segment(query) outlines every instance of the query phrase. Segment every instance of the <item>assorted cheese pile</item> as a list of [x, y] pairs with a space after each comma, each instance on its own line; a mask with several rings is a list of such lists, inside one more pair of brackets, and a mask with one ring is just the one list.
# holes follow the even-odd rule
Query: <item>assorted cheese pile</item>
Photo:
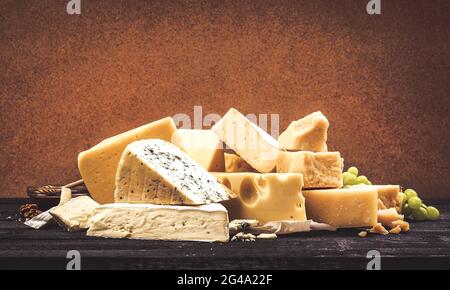
[[[300, 229], [309, 228], [312, 222], [325, 224], [332, 228], [372, 228], [372, 232], [386, 233], [384, 226], [390, 227], [392, 234], [408, 230], [409, 226], [400, 213], [401, 208], [400, 187], [396, 185], [373, 185], [360, 178], [364, 186], [343, 187], [351, 176], [343, 171], [343, 160], [339, 152], [328, 152], [327, 137], [329, 122], [321, 112], [316, 112], [290, 124], [277, 140], [249, 120], [235, 109], [231, 109], [209, 130], [177, 129], [171, 118], [166, 118], [107, 139], [88, 150], [80, 153], [78, 157], [79, 170], [91, 197], [79, 197], [63, 202], [48, 212], [57, 222], [69, 231], [87, 229], [87, 235], [112, 238], [123, 238], [228, 242], [230, 220], [256, 220], [259, 225], [272, 225], [277, 231], [262, 233], [261, 237], [272, 238], [274, 232], [290, 232], [289, 227]], [[241, 232], [234, 239], [253, 238]]]

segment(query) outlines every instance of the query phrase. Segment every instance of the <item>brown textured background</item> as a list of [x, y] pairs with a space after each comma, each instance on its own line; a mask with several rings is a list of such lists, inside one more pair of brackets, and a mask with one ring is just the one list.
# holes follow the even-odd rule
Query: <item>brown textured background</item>
[[235, 1], [126, 1], [112, 0], [92, 1], [82, 0], [82, 16], [68, 16], [65, 11], [67, 0], [1, 0], [0, 8], [0, 196], [24, 196], [26, 185], [71, 182], [79, 177], [76, 165], [77, 153], [112, 135], [159, 118], [180, 113], [192, 113], [194, 105], [202, 105], [204, 114], [213, 112], [222, 114], [232, 105], [244, 113], [280, 113], [281, 130], [291, 121], [316, 110], [321, 110], [330, 120], [329, 149], [341, 151], [347, 163], [358, 166], [374, 181], [380, 183], [398, 183], [415, 188], [427, 197], [450, 197], [449, 119], [450, 67], [450, 1], [382, 0], [382, 15], [368, 16], [365, 11], [366, 0], [311, 1], [273, 1], [263, 0]]

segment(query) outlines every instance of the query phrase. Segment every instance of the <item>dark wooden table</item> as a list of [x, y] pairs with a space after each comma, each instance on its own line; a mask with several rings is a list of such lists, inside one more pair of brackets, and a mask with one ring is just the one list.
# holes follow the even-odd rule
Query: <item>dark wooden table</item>
[[188, 242], [144, 241], [139, 240], [107, 239], [87, 237], [84, 232], [71, 233], [63, 231], [57, 227], [39, 230], [31, 229], [18, 221], [17, 208], [26, 200], [12, 200], [0, 199], [0, 269], [65, 269], [68, 261], [65, 256], [70, 249], [80, 251], [82, 269], [222, 269], [227, 270], [258, 269], [365, 269], [369, 260], [366, 256], [369, 250], [376, 250], [381, 253], [381, 269], [450, 269], [450, 201], [430, 201], [426, 204], [437, 205], [441, 212], [441, 220], [432, 222], [411, 222], [411, 232], [405, 234], [384, 236], [378, 235], [371, 235], [365, 238], [358, 237], [356, 229], [339, 230], [335, 232], [311, 232], [282, 236], [275, 240], [258, 240], [254, 242], [235, 242], [223, 244]]

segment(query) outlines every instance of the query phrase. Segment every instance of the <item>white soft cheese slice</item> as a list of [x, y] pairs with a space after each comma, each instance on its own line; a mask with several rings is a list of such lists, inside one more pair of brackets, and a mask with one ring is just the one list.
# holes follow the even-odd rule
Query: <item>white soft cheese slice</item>
[[94, 209], [100, 205], [88, 196], [79, 196], [68, 201], [49, 210], [50, 213], [54, 218], [57, 223], [67, 231], [78, 231], [90, 227], [90, 219], [92, 215]]
[[148, 140], [137, 141], [128, 145], [122, 155], [118, 168], [116, 178], [115, 202], [126, 203], [179, 204], [186, 204], [195, 205], [221, 201], [229, 199], [231, 192], [223, 186], [208, 172], [193, 159], [175, 145], [159, 139], [150, 139]]
[[207, 205], [193, 206], [184, 206], [141, 204], [134, 204], [116, 203], [114, 204], [107, 204], [97, 208], [91, 220], [92, 224], [87, 233], [88, 236], [94, 236], [110, 238], [146, 239], [153, 240], [172, 240], [218, 242], [227, 242], [229, 237], [228, 226], [228, 217], [226, 209], [222, 205], [213, 203]]

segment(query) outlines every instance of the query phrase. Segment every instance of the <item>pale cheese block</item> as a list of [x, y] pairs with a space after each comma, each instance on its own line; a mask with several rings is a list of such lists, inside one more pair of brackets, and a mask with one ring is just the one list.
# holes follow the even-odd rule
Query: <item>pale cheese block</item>
[[278, 142], [270, 135], [233, 108], [232, 108], [211, 128], [217, 135], [227, 146], [233, 150], [250, 165], [258, 171], [264, 173], [270, 172], [275, 168], [276, 160], [279, 150]]
[[120, 134], [102, 141], [98, 144], [90, 149], [82, 152], [78, 155], [78, 168], [85, 184], [92, 198], [101, 204], [114, 202], [115, 177], [119, 161], [123, 151], [127, 145], [134, 141], [143, 139], [156, 138], [171, 141], [173, 133], [177, 130], [172, 118], [168, 117], [137, 128]]
[[158, 240], [197, 241], [214, 242], [227, 242], [229, 238], [227, 210], [221, 205], [213, 203], [207, 205], [193, 206], [177, 206], [145, 204], [129, 204], [117, 203], [104, 205], [96, 209], [92, 219], [92, 224], [87, 233], [88, 236], [93, 236], [109, 238], [124, 238], [135, 239]]
[[252, 167], [243, 159], [236, 154], [228, 153], [224, 153], [225, 171], [230, 173], [235, 172], [256, 172], [256, 170]]
[[224, 161], [224, 156], [223, 143], [212, 130], [182, 129], [178, 129], [176, 133], [173, 136], [172, 142], [200, 164], [204, 168], [209, 171], [216, 172], [223, 172], [225, 168]]
[[100, 205], [88, 196], [78, 196], [80, 197], [73, 198], [49, 210], [49, 212], [53, 217], [58, 224], [66, 230], [71, 232], [85, 229], [89, 227], [91, 223], [90, 222], [94, 209], [100, 206]]
[[118, 168], [116, 178], [115, 202], [126, 203], [179, 204], [177, 205], [186, 204], [193, 205], [217, 202], [228, 199], [231, 192], [217, 181], [214, 177], [189, 156], [175, 145], [159, 139], [151, 139], [147, 140], [135, 141], [127, 146], [122, 155]]
[[343, 171], [343, 162], [339, 152], [319, 152], [303, 151], [291, 152], [281, 151], [278, 156], [276, 170], [280, 173], [299, 173], [303, 174], [304, 184], [303, 188], [339, 188], [343, 186], [342, 169]]
[[319, 111], [306, 116], [299, 120], [292, 122], [285, 131], [281, 133], [278, 139], [279, 145], [282, 148], [288, 150], [302, 151], [325, 152], [327, 151], [327, 132], [329, 125], [327, 118]]
[[377, 201], [378, 193], [376, 189], [368, 187], [353, 187], [355, 188], [342, 189], [302, 190], [305, 197], [306, 214], [308, 218], [321, 223], [325, 223], [338, 228], [347, 228], [373, 226], [377, 224]]
[[303, 178], [301, 174], [290, 174], [268, 173], [264, 174], [256, 173], [213, 173], [219, 181], [232, 190], [237, 196], [237, 197], [221, 203], [227, 208], [231, 220], [238, 219], [252, 219], [257, 220], [262, 224], [272, 221], [301, 220], [302, 221], [306, 220], [304, 201], [302, 193]]

